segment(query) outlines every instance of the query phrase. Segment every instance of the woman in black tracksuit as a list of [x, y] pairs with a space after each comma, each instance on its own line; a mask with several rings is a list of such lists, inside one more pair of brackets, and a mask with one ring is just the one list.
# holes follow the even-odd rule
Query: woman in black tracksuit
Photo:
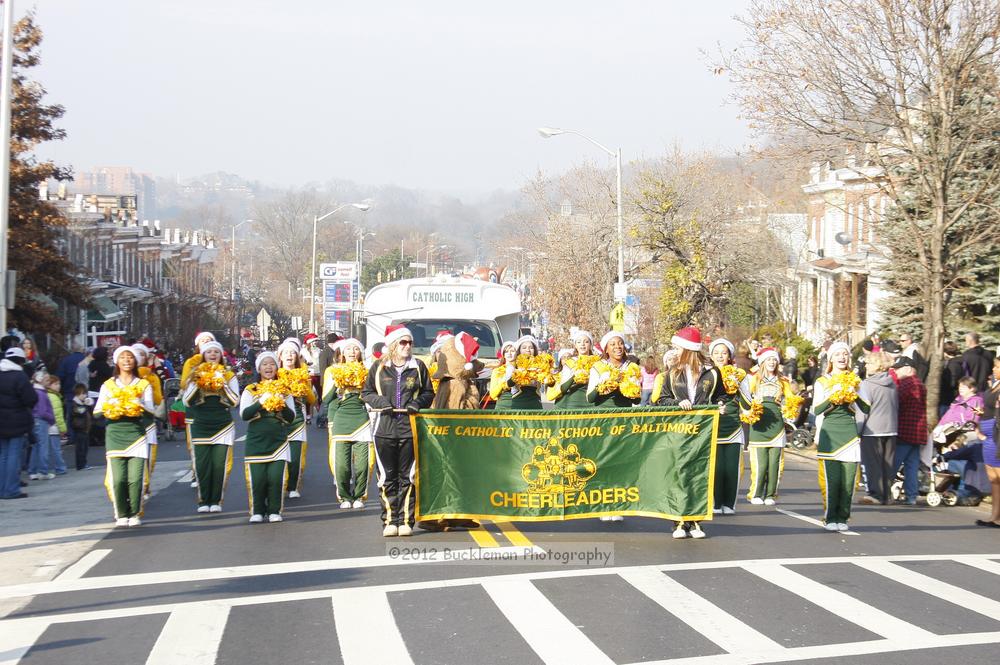
[[411, 481], [414, 462], [413, 439], [409, 415], [430, 406], [434, 396], [427, 367], [421, 360], [412, 357], [412, 333], [403, 326], [389, 326], [385, 332], [386, 353], [370, 367], [361, 397], [375, 415], [373, 426], [375, 446], [377, 480], [382, 507], [383, 536], [410, 536], [414, 523], [415, 491]]

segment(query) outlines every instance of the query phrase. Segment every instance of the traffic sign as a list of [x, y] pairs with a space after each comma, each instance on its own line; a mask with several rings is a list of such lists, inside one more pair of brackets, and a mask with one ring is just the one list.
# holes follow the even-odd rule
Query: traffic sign
[[350, 261], [341, 261], [333, 263], [321, 263], [319, 266], [319, 278], [323, 280], [331, 280], [348, 282], [357, 280], [357, 263]]

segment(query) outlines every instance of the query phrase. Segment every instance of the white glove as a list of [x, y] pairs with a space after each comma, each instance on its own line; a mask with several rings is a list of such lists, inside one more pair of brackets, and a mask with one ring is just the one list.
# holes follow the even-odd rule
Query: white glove
[[611, 374], [612, 373], [608, 372], [607, 373], [603, 373], [599, 375], [599, 383], [603, 383], [607, 381], [611, 378]]
[[511, 379], [513, 374], [514, 369], [514, 365], [507, 363], [504, 378], [505, 381]]
[[685, 400], [680, 401], [678, 405], [682, 410], [689, 410], [692, 408], [692, 404], [690, 400], [685, 399]]
[[721, 403], [719, 411], [721, 417], [722, 416], [726, 414], [726, 405]]

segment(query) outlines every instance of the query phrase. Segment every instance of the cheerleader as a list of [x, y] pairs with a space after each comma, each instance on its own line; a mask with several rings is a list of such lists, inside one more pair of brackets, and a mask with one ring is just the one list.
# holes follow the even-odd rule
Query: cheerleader
[[362, 509], [367, 496], [368, 482], [371, 466], [369, 449], [372, 441], [371, 423], [365, 403], [361, 400], [361, 392], [367, 377], [367, 371], [363, 363], [364, 346], [356, 339], [351, 338], [338, 343], [338, 357], [335, 363], [326, 369], [323, 379], [323, 402], [328, 418], [329, 446], [329, 462], [336, 484], [336, 493], [342, 509]]
[[512, 397], [511, 389], [508, 383], [509, 377], [507, 373], [508, 367], [513, 367], [517, 354], [517, 346], [512, 342], [508, 341], [503, 343], [499, 353], [500, 363], [491, 374], [489, 394], [491, 399], [496, 403], [495, 410], [499, 411], [510, 410]]
[[709, 356], [720, 374], [721, 390], [717, 401], [720, 405], [720, 415], [717, 439], [713, 512], [728, 515], [734, 514], [742, 466], [741, 452], [745, 439], [743, 426], [739, 416], [739, 386], [747, 373], [734, 365], [735, 346], [726, 339], [720, 338], [711, 342], [709, 346]]
[[829, 347], [827, 372], [815, 382], [812, 411], [816, 417], [816, 437], [819, 486], [824, 506], [824, 528], [829, 531], [847, 531], [854, 490], [858, 479], [860, 456], [859, 424], [871, 407], [866, 387], [852, 370], [850, 349], [845, 342], [836, 342]]
[[754, 505], [775, 505], [778, 487], [783, 468], [783, 449], [786, 442], [785, 421], [794, 419], [802, 400], [793, 391], [791, 382], [779, 372], [780, 357], [776, 349], [768, 347], [759, 350], [757, 356], [757, 371], [749, 374], [741, 381], [739, 391], [742, 422], [749, 424], [749, 442], [751, 479], [747, 499]]
[[592, 408], [593, 404], [587, 400], [587, 388], [590, 376], [590, 370], [596, 362], [600, 360], [600, 356], [594, 354], [592, 334], [586, 331], [579, 330], [574, 333], [572, 340], [574, 347], [572, 355], [563, 359], [561, 369], [557, 383], [548, 390], [548, 399], [554, 402], [557, 409], [583, 409]]
[[[546, 354], [540, 354], [539, 345], [536, 339], [528, 334], [518, 339], [515, 345], [517, 352], [513, 362], [505, 362], [503, 380], [511, 392], [510, 410], [542, 410], [540, 389], [555, 383], [556, 378], [551, 372], [553, 363], [552, 358]], [[529, 376], [535, 377], [519, 381], [515, 372], [517, 363], [533, 362], [535, 358], [548, 359], [548, 369], [531, 371]]]
[[[653, 403], [659, 406], [676, 406], [685, 411], [690, 410], [697, 404], [720, 404], [725, 394], [720, 370], [705, 358], [702, 354], [703, 343], [700, 331], [693, 327], [686, 327], [677, 331], [670, 341], [679, 352], [677, 361], [674, 366], [657, 376], [652, 395]], [[705, 538], [705, 533], [698, 522], [690, 521], [680, 521], [675, 524], [673, 538], [680, 539], [690, 537], [696, 539]]]
[[592, 405], [598, 407], [618, 407], [627, 408], [638, 404], [641, 399], [641, 371], [638, 365], [627, 360], [624, 337], [621, 332], [611, 331], [604, 335], [601, 341], [603, 352], [600, 359], [591, 368], [586, 391], [586, 400]]
[[136, 353], [129, 346], [120, 346], [113, 352], [114, 376], [102, 384], [94, 410], [94, 415], [103, 415], [108, 421], [105, 431], [105, 445], [107, 464], [105, 485], [113, 506], [117, 526], [141, 526], [140, 517], [143, 511], [142, 501], [146, 463], [148, 456], [148, 442], [143, 416], [154, 411], [152, 389], [148, 381], [138, 376]]
[[240, 398], [240, 417], [248, 422], [245, 446], [245, 470], [250, 506], [250, 523], [262, 523], [266, 514], [269, 522], [281, 522], [287, 465], [289, 458], [288, 428], [296, 415], [292, 396], [282, 393], [283, 386], [277, 380], [278, 364], [277, 355], [266, 350], [257, 356], [255, 365], [261, 381], [247, 386]]
[[153, 392], [154, 413], [143, 414], [143, 422], [146, 428], [149, 453], [144, 481], [143, 501], [150, 499], [150, 487], [152, 474], [156, 464], [158, 444], [156, 419], [161, 416], [163, 400], [162, 387], [160, 378], [153, 369], [151, 360], [152, 356], [151, 349], [142, 343], [136, 343], [131, 346], [136, 357], [139, 377], [149, 382]]
[[235, 430], [231, 409], [239, 403], [239, 387], [235, 374], [223, 365], [223, 348], [219, 342], [210, 341], [202, 343], [199, 349], [202, 363], [193, 368], [190, 381], [181, 396], [187, 412], [187, 434], [195, 459], [195, 478], [198, 484], [197, 513], [221, 512], [224, 492], [232, 465]]
[[[201, 343], [216, 341], [213, 333], [206, 331], [197, 334], [194, 340], [195, 348], [195, 353], [183, 362], [180, 378], [180, 389], [183, 391], [187, 386], [195, 367], [201, 364], [203, 360], [200, 351], [200, 347]], [[197, 477], [194, 451], [191, 444], [190, 437], [186, 437], [187, 448], [191, 462], [192, 475], [191, 488], [197, 487]]]
[[307, 438], [306, 419], [313, 406], [317, 403], [317, 397], [311, 386], [307, 369], [301, 357], [298, 340], [289, 337], [278, 348], [277, 355], [279, 362], [278, 378], [286, 383], [297, 377], [301, 380], [289, 383], [294, 401], [295, 418], [292, 423], [288, 437], [290, 445], [290, 461], [288, 465], [288, 474], [287, 489], [289, 498], [300, 498], [307, 456]]

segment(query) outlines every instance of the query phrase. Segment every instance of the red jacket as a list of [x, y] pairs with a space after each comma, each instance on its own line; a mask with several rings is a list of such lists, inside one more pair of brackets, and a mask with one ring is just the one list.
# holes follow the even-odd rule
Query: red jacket
[[926, 388], [917, 376], [912, 376], [899, 379], [897, 392], [898, 396], [899, 408], [897, 438], [899, 443], [915, 445], [924, 445], [928, 439], [928, 434], [926, 414]]

